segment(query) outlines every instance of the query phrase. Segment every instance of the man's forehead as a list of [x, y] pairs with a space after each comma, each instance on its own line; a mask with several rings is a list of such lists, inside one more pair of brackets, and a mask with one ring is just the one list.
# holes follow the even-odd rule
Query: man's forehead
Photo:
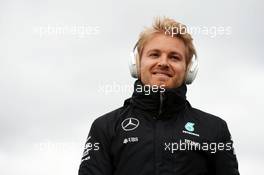
[[168, 49], [156, 48], [152, 48], [154, 49], [149, 49], [147, 50], [146, 48], [146, 53], [155, 52], [164, 52], [170, 54], [183, 54], [183, 52], [178, 50], [178, 49], [173, 48], [175, 49]]
[[161, 34], [153, 36], [150, 40], [146, 42], [146, 43], [143, 49], [143, 52], [157, 51], [161, 52], [172, 53], [176, 53], [184, 55], [185, 50], [185, 46], [183, 41], [178, 38], [174, 38], [164, 35]]

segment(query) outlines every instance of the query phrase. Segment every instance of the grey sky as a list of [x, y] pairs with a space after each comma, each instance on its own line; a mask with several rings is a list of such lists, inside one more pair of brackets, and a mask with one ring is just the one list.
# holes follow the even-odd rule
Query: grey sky
[[[187, 95], [188, 99], [193, 106], [210, 113], [217, 115], [226, 120], [234, 140], [241, 174], [258, 174], [262, 171], [264, 142], [263, 113], [264, 66], [263, 55], [263, 34], [264, 26], [262, 22], [264, 3], [260, 1], [220, 1], [216, 2], [208, 0], [204, 1], [132, 1], [61, 1], [57, 0], [41, 1], [35, 1], [1, 0], [0, 5], [0, 128], [0, 163], [1, 167], [0, 174], [14, 175], [20, 173], [29, 175], [42, 174], [58, 174], [71, 175], [77, 172], [85, 140], [93, 120], [102, 115], [121, 106], [126, 98], [130, 97], [131, 91], [118, 91], [108, 88], [124, 88], [133, 85], [134, 80], [129, 75], [127, 64], [127, 60], [140, 31], [151, 24], [155, 16], [167, 16], [183, 22], [189, 27], [202, 27], [206, 28], [221, 27], [231, 27], [230, 34], [218, 34], [214, 37], [210, 34], [197, 34], [193, 36], [197, 48], [200, 65], [197, 79], [189, 86]], [[87, 29], [86, 33], [82, 33], [83, 26]], [[78, 27], [78, 32], [73, 32]]]

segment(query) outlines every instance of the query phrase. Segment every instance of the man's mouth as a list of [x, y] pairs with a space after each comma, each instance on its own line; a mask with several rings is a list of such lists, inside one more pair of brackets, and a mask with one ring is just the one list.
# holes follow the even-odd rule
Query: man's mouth
[[152, 74], [161, 76], [172, 77], [172, 74], [168, 72], [160, 71], [153, 71]]

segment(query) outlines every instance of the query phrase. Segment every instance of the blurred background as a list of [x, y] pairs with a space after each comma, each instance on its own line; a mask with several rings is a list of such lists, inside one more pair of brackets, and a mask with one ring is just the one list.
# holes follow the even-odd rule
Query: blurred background
[[227, 122], [233, 138], [241, 174], [258, 174], [262, 173], [264, 137], [263, 118], [264, 97], [263, 58], [263, 34], [264, 26], [262, 21], [264, 6], [263, 1], [251, 0], [241, 1], [235, 0], [209, 1], [211, 0], [197, 1], [184, 0], [143, 1], [135, 0], [131, 1], [73, 0], [62, 1], [58, 0], [48, 0], [44, 1], [34, 0], [0, 0], [0, 7], [0, 168], [0, 174], [7, 175], [14, 175], [18, 174], [35, 175], [57, 174], [70, 175], [77, 174], [86, 138], [90, 129], [91, 123], [98, 117], [123, 105], [123, 101], [131, 96], [133, 84], [135, 80], [130, 77], [128, 69], [128, 58], [141, 30], [151, 25], [155, 16], [167, 16], [185, 24], [191, 29], [198, 54], [200, 66], [197, 78], [192, 85], [188, 86], [187, 98], [192, 106], [221, 117]]

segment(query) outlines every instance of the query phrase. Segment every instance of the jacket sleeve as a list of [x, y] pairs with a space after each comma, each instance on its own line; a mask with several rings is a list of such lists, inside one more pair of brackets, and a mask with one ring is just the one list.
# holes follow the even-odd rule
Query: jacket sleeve
[[218, 147], [218, 149], [214, 156], [215, 174], [218, 175], [239, 175], [237, 158], [236, 157], [234, 150], [233, 143], [228, 127], [225, 121], [222, 121], [220, 126], [219, 133], [219, 137], [218, 135], [219, 141], [218, 145], [225, 145], [223, 150], [223, 147]]
[[78, 175], [112, 175], [112, 167], [110, 153], [110, 141], [109, 132], [107, 132], [107, 123], [99, 118], [93, 122], [85, 144], [84, 150], [79, 169]]

